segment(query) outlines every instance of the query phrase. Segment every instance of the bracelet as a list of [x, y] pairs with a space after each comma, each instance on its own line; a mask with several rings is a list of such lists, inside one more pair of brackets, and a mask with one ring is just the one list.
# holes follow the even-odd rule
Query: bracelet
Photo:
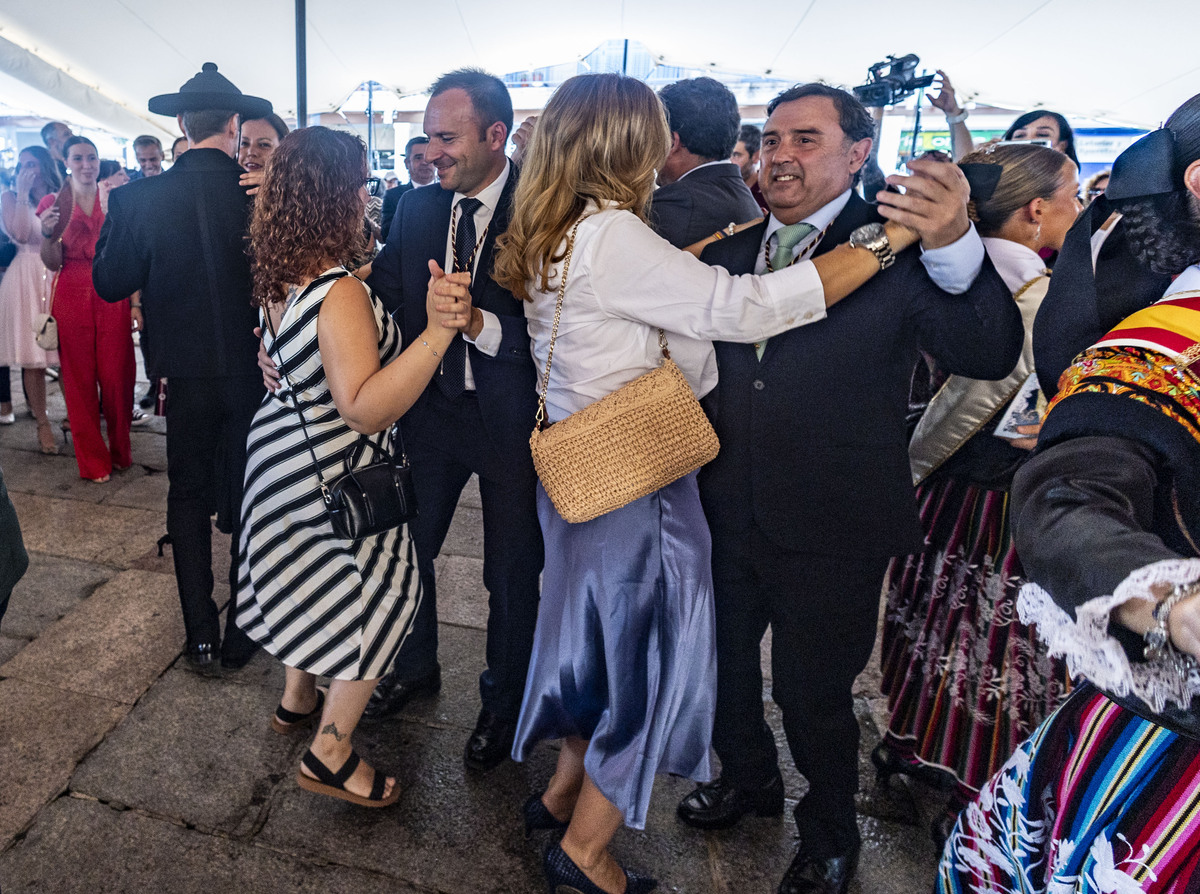
[[946, 122], [951, 125], [962, 123], [969, 117], [969, 110], [964, 108], [954, 115], [946, 115]]
[[135, 304], [131, 303], [131, 309], [141, 310], [142, 305], [139, 304]]
[[429, 349], [432, 354], [436, 357], [441, 357], [436, 350], [432, 348], [424, 338], [419, 339], [423, 345]]
[[1170, 613], [1176, 604], [1200, 591], [1200, 580], [1185, 584], [1176, 584], [1166, 598], [1156, 604], [1152, 611], [1152, 616], [1156, 624], [1144, 634], [1145, 646], [1143, 652], [1145, 658], [1152, 661], [1165, 660], [1173, 660], [1181, 663], [1185, 669], [1189, 665], [1195, 665], [1195, 660], [1190, 656], [1179, 653], [1172, 644], [1168, 627]]

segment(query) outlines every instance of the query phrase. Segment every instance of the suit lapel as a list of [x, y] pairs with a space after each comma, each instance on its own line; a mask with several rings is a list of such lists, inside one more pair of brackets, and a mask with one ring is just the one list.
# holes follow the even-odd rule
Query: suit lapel
[[847, 241], [853, 230], [862, 225], [878, 219], [873, 206], [866, 202], [853, 191], [847, 204], [834, 220], [833, 224], [814, 253], [814, 257], [822, 254]]
[[479, 307], [487, 284], [490, 280], [494, 265], [495, 244], [498, 235], [505, 232], [511, 218], [512, 202], [517, 180], [518, 170], [515, 165], [510, 168], [509, 176], [498, 202], [482, 246], [476, 275], [473, 280], [471, 290], [474, 304]]

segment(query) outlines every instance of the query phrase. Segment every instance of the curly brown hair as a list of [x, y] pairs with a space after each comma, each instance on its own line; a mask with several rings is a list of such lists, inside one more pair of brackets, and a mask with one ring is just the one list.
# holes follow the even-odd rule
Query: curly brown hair
[[263, 306], [286, 300], [289, 288], [316, 276], [329, 267], [346, 261], [361, 251], [363, 237], [363, 206], [360, 191], [367, 173], [366, 147], [359, 137], [316, 125], [287, 134], [267, 161], [263, 182], [257, 194], [250, 229], [250, 243], [256, 304]]

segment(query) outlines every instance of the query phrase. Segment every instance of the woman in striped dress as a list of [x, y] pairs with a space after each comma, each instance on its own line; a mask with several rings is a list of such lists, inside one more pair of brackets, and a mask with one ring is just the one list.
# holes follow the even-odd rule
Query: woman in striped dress
[[1178, 275], [1161, 301], [1126, 318], [1066, 368], [1041, 430], [1038, 450], [1014, 478], [1012, 510], [1015, 541], [1031, 583], [1022, 589], [1018, 605], [1023, 622], [1033, 622], [1052, 653], [1065, 656], [1072, 675], [1087, 680], [1017, 750], [960, 817], [938, 867], [938, 892], [1011, 892], [1026, 894], [1182, 894], [1200, 891], [1200, 545], [1200, 275], [1200, 99], [1197, 94], [1171, 116], [1163, 129], [1150, 134], [1117, 159], [1106, 195], [1121, 204], [1132, 248], [1141, 262], [1161, 275]]
[[[437, 368], [441, 353], [470, 317], [468, 293], [459, 275], [430, 279], [428, 328], [403, 352], [398, 327], [366, 287], [340, 264], [360, 247], [367, 170], [365, 147], [357, 137], [316, 126], [288, 134], [271, 157], [257, 199], [251, 229], [255, 292], [262, 305], [264, 345], [283, 375], [283, 389], [264, 398], [249, 435], [240, 552], [238, 619], [247, 633], [286, 665], [286, 688], [271, 724], [285, 734], [319, 719], [318, 731], [298, 770], [298, 784], [306, 789], [375, 808], [393, 803], [400, 796], [394, 780], [361, 763], [349, 740], [369, 697], [399, 650], [421, 596], [411, 540], [403, 527], [351, 542], [335, 535], [322, 503], [314, 458], [327, 479], [342, 472], [344, 451], [365, 436], [384, 447], [384, 433], [416, 400]], [[331, 677], [327, 698], [316, 687], [317, 676]], [[367, 448], [358, 465], [375, 461]]]

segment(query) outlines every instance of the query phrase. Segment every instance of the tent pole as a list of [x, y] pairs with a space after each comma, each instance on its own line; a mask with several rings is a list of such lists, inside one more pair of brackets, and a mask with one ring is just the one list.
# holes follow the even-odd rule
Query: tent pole
[[297, 128], [308, 127], [307, 98], [306, 43], [306, 0], [295, 0], [296, 65], [297, 103], [296, 110]]

